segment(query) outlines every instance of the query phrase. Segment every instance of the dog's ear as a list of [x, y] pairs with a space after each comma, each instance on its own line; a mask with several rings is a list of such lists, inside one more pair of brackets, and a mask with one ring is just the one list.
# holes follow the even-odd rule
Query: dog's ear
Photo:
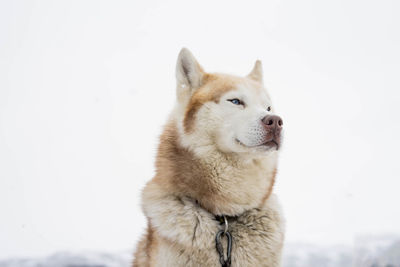
[[176, 74], [177, 84], [179, 92], [177, 93], [183, 93], [184, 90], [191, 94], [194, 90], [201, 86], [204, 74], [204, 72], [202, 68], [188, 49], [182, 48], [179, 54], [176, 67]]
[[259, 60], [257, 60], [252, 70], [247, 76], [249, 78], [258, 82], [263, 83], [263, 75], [262, 62]]

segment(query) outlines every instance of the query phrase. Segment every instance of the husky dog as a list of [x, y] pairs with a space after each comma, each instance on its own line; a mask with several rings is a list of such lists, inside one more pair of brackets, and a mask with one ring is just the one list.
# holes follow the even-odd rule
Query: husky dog
[[217, 73], [206, 73], [188, 49], [183, 48], [178, 57], [176, 69], [177, 89], [176, 88], [177, 101], [161, 136], [156, 163], [156, 175], [145, 187], [142, 193], [142, 209], [148, 220], [147, 232], [137, 245], [133, 267], [150, 266], [279, 266], [284, 237], [284, 223], [276, 196], [272, 192], [277, 170], [277, 158], [281, 145], [282, 119], [276, 115], [269, 96], [263, 85], [262, 65], [260, 61], [256, 61], [254, 68], [247, 76], [241, 77]]

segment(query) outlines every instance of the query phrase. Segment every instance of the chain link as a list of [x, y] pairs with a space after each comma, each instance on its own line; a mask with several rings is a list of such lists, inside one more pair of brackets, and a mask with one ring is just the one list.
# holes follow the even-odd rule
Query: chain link
[[[228, 222], [225, 215], [224, 217], [223, 215], [223, 221], [221, 220], [224, 225], [224, 230], [220, 230], [216, 235], [216, 240], [215, 238], [216, 244], [216, 248], [218, 253], [220, 257], [220, 262], [222, 267], [230, 267], [231, 265], [231, 261], [232, 241], [232, 237], [229, 231], [228, 230]], [[226, 258], [225, 260], [224, 249], [221, 240], [225, 235], [227, 239], [227, 249]]]

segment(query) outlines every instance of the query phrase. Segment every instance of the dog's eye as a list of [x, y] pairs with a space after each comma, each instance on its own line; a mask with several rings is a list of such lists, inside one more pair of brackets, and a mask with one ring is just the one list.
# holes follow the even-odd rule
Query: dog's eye
[[271, 107], [269, 106], [267, 109], [267, 111], [271, 111]]
[[244, 104], [241, 100], [234, 98], [236, 99], [231, 99], [227, 100], [234, 104], [237, 105], [244, 105]]

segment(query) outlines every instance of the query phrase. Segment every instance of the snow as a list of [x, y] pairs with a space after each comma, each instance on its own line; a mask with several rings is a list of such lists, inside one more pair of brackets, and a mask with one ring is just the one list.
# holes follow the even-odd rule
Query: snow
[[132, 261], [132, 253], [127, 252], [114, 254], [108, 253], [84, 252], [80, 253], [64, 252], [60, 252], [52, 255], [48, 257], [41, 259], [15, 259], [0, 261], [0, 267], [125, 267], [130, 266], [130, 262]]
[[[375, 237], [367, 236], [360, 237], [355, 240], [354, 247], [346, 246], [320, 246], [311, 244], [297, 243], [290, 243], [285, 245], [282, 267], [287, 267], [348, 267], [352, 266], [357, 267], [400, 267], [400, 238], [388, 235]], [[40, 259], [12, 259], [0, 261], [0, 267], [131, 267], [133, 251], [126, 251], [121, 253], [107, 253], [85, 252], [80, 253], [64, 252], [56, 253], [46, 258]]]
[[[0, 0], [0, 260], [27, 257], [28, 261], [14, 265], [39, 264], [51, 259], [33, 259], [54, 254], [69, 260], [88, 256], [74, 253], [58, 254], [59, 251], [124, 251], [139, 239], [147, 223], [140, 207], [140, 191], [154, 174], [154, 161], [159, 135], [175, 100], [175, 64], [177, 55], [182, 46], [188, 47], [207, 71], [243, 75], [249, 72], [257, 57], [263, 61], [265, 82], [278, 113], [285, 120], [285, 136], [275, 190], [281, 201], [287, 224], [286, 236], [288, 243], [299, 242], [315, 245], [287, 246], [287, 257], [301, 257], [296, 263], [306, 266], [312, 256], [339, 265], [335, 260], [340, 258], [341, 248], [321, 248], [340, 243], [350, 246], [358, 233], [400, 233], [400, 212], [396, 211], [396, 203], [400, 203], [400, 137], [399, 115], [400, 111], [400, 1], [389, 0], [375, 1], [354, 0], [344, 1], [286, 0], [256, 1], [196, 1], [101, 1]], [[355, 250], [343, 247], [344, 254], [363, 262], [373, 262], [375, 253], [385, 254], [386, 241], [377, 240], [371, 249], [368, 240], [359, 240], [367, 246]], [[118, 264], [119, 254], [113, 255], [114, 264]]]

